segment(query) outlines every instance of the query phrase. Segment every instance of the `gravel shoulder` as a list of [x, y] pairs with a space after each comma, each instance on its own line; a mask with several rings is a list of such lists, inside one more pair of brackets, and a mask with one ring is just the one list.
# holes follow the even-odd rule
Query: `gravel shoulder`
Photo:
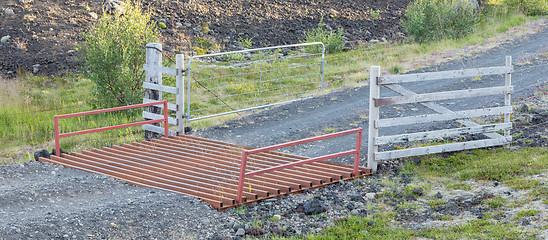
[[[221, 212], [194, 198], [152, 189], [137, 187], [127, 183], [106, 177], [65, 168], [45, 163], [28, 162], [0, 166], [0, 228], [0, 239], [49, 239], [53, 238], [94, 239], [168, 239], [235, 239], [241, 228], [249, 237], [258, 234], [276, 234], [288, 236], [317, 232], [349, 214], [367, 215], [367, 193], [388, 188], [382, 181], [390, 176], [379, 176], [352, 182], [345, 182], [295, 195], [255, 203], [243, 208]], [[321, 134], [326, 127], [342, 130], [360, 126], [365, 128], [367, 124], [366, 114], [368, 86], [359, 88], [347, 89], [316, 98], [275, 108], [246, 117], [245, 124], [239, 120], [194, 133], [204, 137], [257, 147]], [[532, 135], [539, 136], [533, 143], [546, 147], [545, 129], [546, 115], [540, 114], [546, 95], [531, 98], [541, 85], [548, 81], [545, 72], [548, 67], [547, 49], [548, 29], [544, 29], [537, 33], [474, 56], [430, 67], [420, 71], [450, 70], [465, 67], [476, 67], [502, 65], [505, 55], [512, 55], [517, 65], [513, 78], [515, 89], [514, 99], [520, 99], [516, 106], [529, 103], [529, 110], [518, 119], [541, 118], [537, 125], [528, 120], [517, 122], [515, 131], [530, 129]], [[442, 198], [448, 201], [462, 201], [482, 196], [481, 188], [492, 192], [505, 191], [503, 186], [492, 188], [493, 182], [472, 182], [473, 189], [467, 193], [458, 192], [465, 197], [452, 192], [442, 192]], [[295, 153], [311, 156], [332, 151], [345, 150], [348, 138], [336, 142], [320, 143], [290, 150]], [[476, 217], [483, 211], [477, 206], [459, 208], [456, 213], [464, 219]], [[472, 83], [443, 83], [439, 88], [463, 87], [463, 84], [488, 84], [490, 79]], [[538, 226], [546, 216], [545, 210], [540, 218], [528, 219], [529, 226]], [[461, 103], [476, 106], [488, 104], [487, 100]], [[421, 225], [438, 224], [425, 217]], [[533, 177], [546, 182], [546, 173]], [[408, 224], [416, 224], [419, 217], [409, 218]], [[404, 111], [395, 109], [388, 114], [397, 115]], [[405, 183], [406, 179], [398, 176], [394, 181]], [[522, 139], [523, 145], [531, 144], [528, 139]], [[409, 87], [419, 89], [426, 87], [418, 85]], [[278, 214], [281, 220], [273, 221], [267, 219], [277, 218]], [[514, 196], [525, 193], [517, 191]]]

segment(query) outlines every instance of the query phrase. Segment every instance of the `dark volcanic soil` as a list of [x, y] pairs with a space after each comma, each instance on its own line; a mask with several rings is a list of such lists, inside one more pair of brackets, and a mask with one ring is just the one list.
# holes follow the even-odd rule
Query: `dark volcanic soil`
[[[275, 0], [232, 0], [228, 1], [204, 0], [193, 0], [189, 1], [179, 0], [140, 0], [144, 8], [152, 11], [154, 20], [166, 23], [167, 29], [161, 29], [165, 49], [190, 54], [190, 42], [199, 37], [211, 38], [226, 50], [239, 48], [240, 39], [252, 39], [253, 46], [269, 46], [296, 43], [305, 38], [304, 31], [318, 26], [321, 18], [328, 29], [344, 28], [346, 41], [365, 41], [383, 38], [398, 39], [403, 36], [399, 22], [404, 10], [410, 0], [369, 1], [361, 0], [295, 0], [291, 1]], [[53, 75], [64, 72], [77, 70], [77, 45], [82, 39], [82, 33], [96, 21], [96, 15], [101, 16], [103, 0], [1, 0], [0, 5], [0, 37], [9, 35], [11, 39], [6, 43], [0, 45], [0, 75], [14, 76], [17, 70], [33, 71], [33, 64], [37, 74]], [[13, 10], [13, 14], [8, 13], [7, 9]]]

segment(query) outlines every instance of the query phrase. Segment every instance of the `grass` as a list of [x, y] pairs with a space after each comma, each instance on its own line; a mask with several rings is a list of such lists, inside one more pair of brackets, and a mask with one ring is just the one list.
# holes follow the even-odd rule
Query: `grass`
[[515, 221], [518, 220], [523, 217], [534, 216], [536, 215], [541, 211], [537, 210], [533, 210], [529, 209], [531, 210], [523, 210], [519, 211], [515, 218], [514, 219]]
[[504, 181], [513, 179], [518, 176], [531, 175], [541, 173], [544, 169], [548, 168], [548, 149], [544, 148], [525, 148], [518, 151], [511, 151], [499, 148], [488, 150], [477, 150], [455, 153], [448, 157], [443, 157], [439, 155], [425, 156], [423, 161], [419, 164], [407, 164], [401, 169], [405, 172], [421, 176], [435, 176], [440, 177], [445, 176], [449, 176], [457, 178], [461, 180], [495, 180]]
[[[399, 226], [394, 221], [395, 213], [377, 213], [372, 217], [362, 217], [352, 216], [343, 221], [335, 223], [335, 226], [331, 227], [316, 235], [308, 235], [304, 237], [295, 237], [287, 239], [329, 240], [372, 239], [419, 239], [423, 238], [434, 239], [536, 239], [534, 233], [528, 231], [521, 227], [517, 227], [511, 224], [507, 224], [489, 220], [470, 220], [464, 224], [456, 225], [450, 225], [446, 227], [430, 227], [417, 230], [412, 230]], [[450, 220], [450, 217], [441, 217], [445, 220]], [[275, 237], [271, 239], [286, 239]]]

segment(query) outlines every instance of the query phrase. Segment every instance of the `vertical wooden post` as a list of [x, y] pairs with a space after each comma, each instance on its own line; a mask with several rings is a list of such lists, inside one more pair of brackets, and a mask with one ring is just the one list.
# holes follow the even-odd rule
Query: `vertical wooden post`
[[[505, 106], [511, 106], [511, 93], [509, 92], [508, 91], [505, 95]], [[511, 85], [511, 73], [507, 73], [505, 76], [505, 85], [506, 87], [510, 87]], [[505, 114], [504, 115], [504, 122], [506, 123], [510, 123], [510, 121], [511, 113], [507, 113]], [[511, 66], [512, 64], [512, 57], [510, 56], [506, 56], [506, 66]], [[511, 134], [510, 130], [505, 130], [504, 135], [506, 137], [510, 137], [511, 135], [509, 134]]]
[[375, 143], [375, 139], [378, 135], [378, 129], [375, 125], [375, 122], [380, 119], [379, 108], [375, 106], [375, 100], [380, 97], [380, 87], [378, 84], [378, 80], [380, 76], [380, 66], [372, 66], [370, 72], [370, 86], [369, 109], [369, 114], [368, 147], [368, 167], [372, 169], [372, 173], [376, 173], [377, 169], [377, 163], [375, 159], [375, 154], [378, 150], [378, 147]]
[[176, 97], [176, 103], [177, 107], [176, 111], [177, 125], [177, 135], [181, 135], [185, 133], [184, 128], [185, 122], [183, 118], [184, 114], [184, 99], [185, 95], [184, 82], [185, 77], [184, 68], [184, 54], [176, 54], [176, 68], [177, 72], [176, 81], [176, 86], [178, 90]]
[[[145, 78], [145, 82], [157, 84], [162, 84], [162, 74], [160, 68], [162, 65], [162, 45], [159, 43], [148, 43], [146, 46], [146, 65], [148, 66]], [[145, 98], [161, 101], [162, 99], [162, 92], [157, 90], [145, 89]], [[162, 114], [161, 107], [152, 106], [150, 107], [146, 107], [145, 111], [152, 113], [158, 114]], [[150, 131], [145, 131], [145, 139], [148, 140], [155, 138], [158, 138], [158, 134]], [[156, 122], [155, 126], [160, 126], [160, 124]]]

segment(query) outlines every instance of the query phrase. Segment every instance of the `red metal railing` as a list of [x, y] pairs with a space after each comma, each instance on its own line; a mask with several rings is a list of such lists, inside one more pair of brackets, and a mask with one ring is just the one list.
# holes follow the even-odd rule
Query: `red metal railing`
[[[348, 130], [335, 133], [318, 136], [276, 145], [249, 150], [243, 150], [242, 155], [237, 197], [237, 202], [238, 204], [242, 203], [243, 187], [245, 178], [260, 174], [274, 171], [299, 165], [335, 158], [355, 154], [353, 169], [353, 175], [357, 177], [361, 145], [362, 133], [362, 128], [358, 128], [356, 129]], [[263, 169], [247, 173], [246, 172], [246, 166], [248, 155], [253, 154], [274, 150], [287, 147], [320, 140], [341, 136], [347, 135], [357, 133], [356, 148], [352, 150], [336, 153], [318, 157], [302, 160]]]
[[[91, 111], [76, 113], [61, 115], [55, 115], [54, 120], [55, 142], [56, 156], [60, 157], [60, 138], [70, 136], [103, 131], [117, 129], [121, 128], [141, 125], [155, 123], [164, 122], [164, 132], [165, 136], [169, 136], [168, 114], [167, 101], [165, 100], [163, 101], [133, 105], [111, 108]], [[118, 125], [99, 128], [59, 134], [59, 119], [75, 117], [96, 114], [130, 109], [150, 106], [163, 104], [164, 119], [149, 120], [132, 123]]]

